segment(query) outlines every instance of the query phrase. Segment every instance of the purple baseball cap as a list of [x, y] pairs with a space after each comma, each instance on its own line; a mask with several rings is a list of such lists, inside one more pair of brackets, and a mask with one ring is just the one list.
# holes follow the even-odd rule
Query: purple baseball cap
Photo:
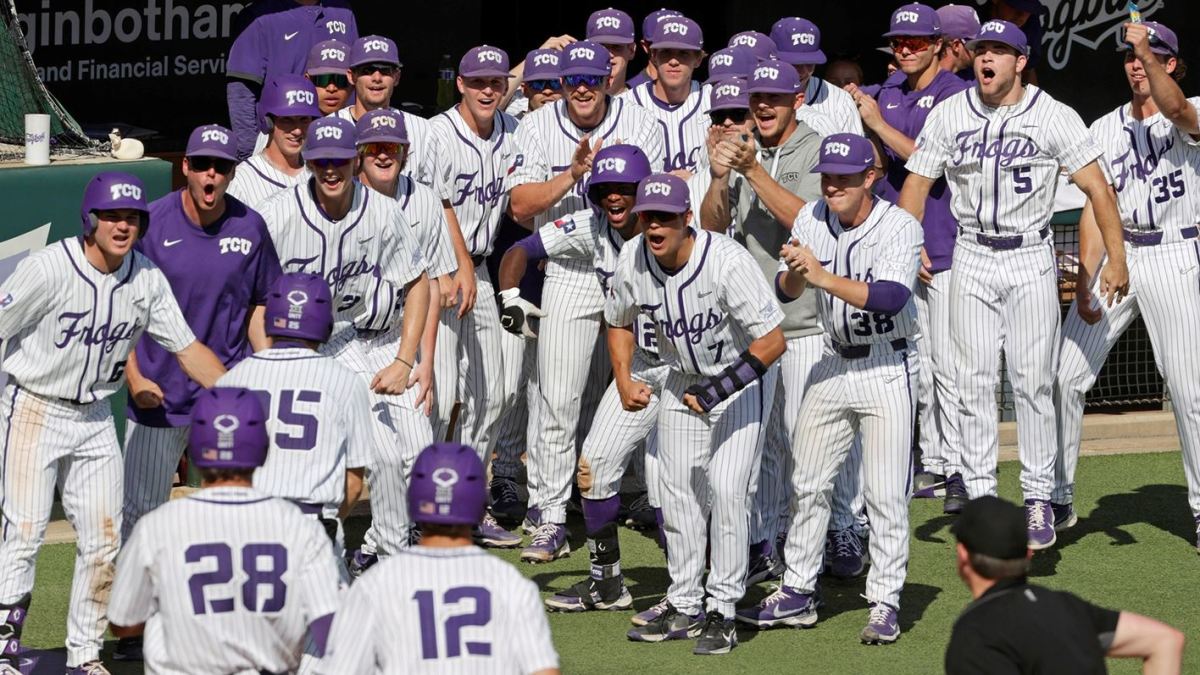
[[636, 205], [631, 209], [632, 214], [647, 211], [654, 211], [681, 214], [686, 212], [691, 208], [689, 191], [686, 182], [674, 175], [663, 173], [658, 173], [645, 177], [638, 185]]
[[649, 160], [643, 151], [636, 146], [625, 144], [617, 144], [602, 147], [594, 156], [588, 184], [589, 191], [594, 186], [606, 183], [638, 183], [652, 173]]
[[233, 132], [223, 126], [215, 124], [198, 126], [191, 134], [186, 146], [185, 157], [196, 157], [205, 156], [237, 161], [235, 144]]
[[684, 16], [675, 17], [668, 17], [657, 23], [654, 31], [649, 38], [651, 49], [703, 50], [703, 37], [702, 30], [696, 22]]
[[779, 20], [772, 26], [771, 36], [779, 48], [778, 59], [794, 65], [826, 63], [827, 57], [821, 49], [821, 31], [812, 21], [798, 17], [786, 17]]
[[1010, 22], [1001, 20], [990, 20], [982, 24], [977, 38], [968, 42], [966, 46], [974, 52], [982, 42], [997, 42], [1015, 49], [1019, 54], [1028, 55], [1028, 46], [1027, 39], [1021, 28]]
[[714, 84], [710, 92], [710, 110], [749, 110], [749, 93], [746, 79], [735, 77]]
[[482, 45], [470, 49], [460, 60], [458, 72], [461, 77], [509, 77], [509, 57], [504, 50], [487, 45]]
[[378, 142], [383, 143], [397, 143], [406, 145], [410, 143], [407, 133], [404, 117], [400, 112], [389, 108], [381, 108], [369, 112], [360, 117], [356, 124], [356, 145], [361, 145]]
[[331, 74], [338, 74], [345, 75], [349, 67], [349, 57], [350, 47], [339, 40], [327, 40], [315, 44], [310, 51], [306, 65], [305, 73], [310, 75]]
[[950, 4], [936, 10], [941, 24], [942, 34], [945, 38], [967, 40], [974, 39], [978, 34], [980, 27], [980, 21], [976, 10], [970, 6]]
[[754, 70], [747, 90], [747, 94], [762, 93], [776, 93], [793, 94], [801, 90], [799, 75], [791, 64], [778, 60], [767, 60], [759, 63]]
[[648, 41], [658, 23], [670, 17], [684, 16], [681, 11], [663, 8], [652, 12], [645, 17], [642, 23], [642, 38]]
[[919, 3], [910, 3], [900, 7], [893, 12], [890, 23], [890, 30], [882, 37], [915, 36], [932, 36], [941, 35], [942, 31], [939, 15], [932, 7]]
[[811, 169], [810, 173], [818, 173], [842, 175], [856, 174], [874, 166], [875, 157], [872, 143], [865, 137], [850, 133], [840, 133], [827, 136], [822, 140], [818, 163]]
[[413, 464], [407, 498], [409, 518], [414, 522], [447, 525], [476, 525], [483, 519], [487, 498], [487, 480], [483, 464], [476, 451], [468, 446], [451, 442], [438, 442], [422, 450]]
[[565, 58], [561, 65], [560, 76], [577, 75], [610, 75], [609, 52], [605, 46], [595, 42], [584, 40], [564, 46]]
[[757, 60], [753, 52], [747, 47], [740, 45], [736, 45], [715, 51], [710, 57], [708, 63], [708, 77], [705, 81], [706, 85], [734, 78], [749, 78]]
[[526, 56], [524, 62], [525, 66], [523, 72], [522, 81], [526, 82], [536, 80], [556, 80], [561, 77], [560, 68], [562, 52], [552, 49], [537, 49], [529, 52]]
[[353, 159], [357, 154], [355, 125], [349, 121], [336, 117], [322, 117], [309, 125], [301, 155], [306, 162], [321, 159]]
[[198, 468], [249, 470], [261, 466], [265, 461], [269, 445], [265, 414], [260, 400], [248, 389], [219, 387], [201, 391], [197, 396], [191, 411], [188, 439], [188, 453], [192, 464]]
[[635, 27], [632, 17], [623, 11], [611, 8], [596, 11], [591, 14], [588, 20], [585, 39], [602, 44], [632, 44], [636, 41], [634, 31]]
[[729, 41], [727, 47], [740, 46], [748, 48], [757, 60], [763, 60], [777, 58], [778, 44], [772, 37], [757, 31], [743, 31], [732, 36]]
[[398, 67], [403, 66], [398, 56], [398, 50], [395, 42], [389, 38], [377, 35], [364, 36], [355, 41], [351, 53], [349, 64], [351, 68], [366, 64], [375, 63], [391, 64]]
[[[1166, 56], [1178, 56], [1178, 40], [1174, 31], [1159, 22], [1145, 21], [1144, 23], [1150, 35], [1150, 48], [1153, 53]], [[1117, 51], [1125, 51], [1131, 48], [1127, 43], [1121, 42]]]

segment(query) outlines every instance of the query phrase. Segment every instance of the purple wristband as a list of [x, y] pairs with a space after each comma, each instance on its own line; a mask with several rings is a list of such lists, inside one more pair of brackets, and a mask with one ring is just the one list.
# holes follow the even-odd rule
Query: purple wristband
[[774, 286], [777, 299], [782, 303], [789, 303], [797, 299], [797, 298], [790, 296], [783, 288], [782, 284], [783, 276], [787, 272], [780, 272], [776, 274]]
[[530, 235], [523, 238], [515, 243], [514, 247], [520, 248], [526, 252], [528, 259], [534, 261], [544, 259], [548, 257], [539, 232], [535, 231]]
[[897, 314], [905, 305], [911, 296], [911, 289], [895, 281], [879, 281], [877, 282], [868, 282], [868, 296], [863, 308], [869, 311], [890, 314]]

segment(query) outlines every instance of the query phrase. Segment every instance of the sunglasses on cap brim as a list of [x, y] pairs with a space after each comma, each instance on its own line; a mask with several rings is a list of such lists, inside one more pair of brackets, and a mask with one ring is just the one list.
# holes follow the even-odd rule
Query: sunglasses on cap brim
[[213, 169], [220, 175], [226, 175], [231, 172], [236, 164], [235, 160], [209, 156], [192, 156], [187, 158], [190, 171], [199, 173], [203, 173]]

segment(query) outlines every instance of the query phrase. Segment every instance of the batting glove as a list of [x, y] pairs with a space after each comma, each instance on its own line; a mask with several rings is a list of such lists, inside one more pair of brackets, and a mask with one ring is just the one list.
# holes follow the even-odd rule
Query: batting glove
[[529, 324], [529, 318], [541, 318], [547, 316], [536, 305], [520, 297], [520, 290], [514, 287], [501, 291], [498, 295], [501, 305], [501, 325], [512, 334], [528, 338], [536, 338], [537, 334], [532, 329]]

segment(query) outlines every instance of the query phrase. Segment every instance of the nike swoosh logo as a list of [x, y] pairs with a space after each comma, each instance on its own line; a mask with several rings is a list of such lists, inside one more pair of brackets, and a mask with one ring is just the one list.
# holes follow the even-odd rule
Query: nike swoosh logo
[[776, 604], [772, 609], [772, 614], [774, 618], [787, 618], [792, 615], [792, 612], [786, 611], [781, 614], [780, 611], [780, 604]]
[[297, 34], [298, 36], [298, 31], [292, 33], [284, 35], [284, 39], [285, 41], [289, 41], [295, 37]]
[[164, 240], [163, 243], [164, 247], [171, 247], [181, 242], [183, 239], [177, 239], [175, 240]]
[[894, 109], [899, 107], [899, 104], [887, 104], [886, 107], [888, 109]]

